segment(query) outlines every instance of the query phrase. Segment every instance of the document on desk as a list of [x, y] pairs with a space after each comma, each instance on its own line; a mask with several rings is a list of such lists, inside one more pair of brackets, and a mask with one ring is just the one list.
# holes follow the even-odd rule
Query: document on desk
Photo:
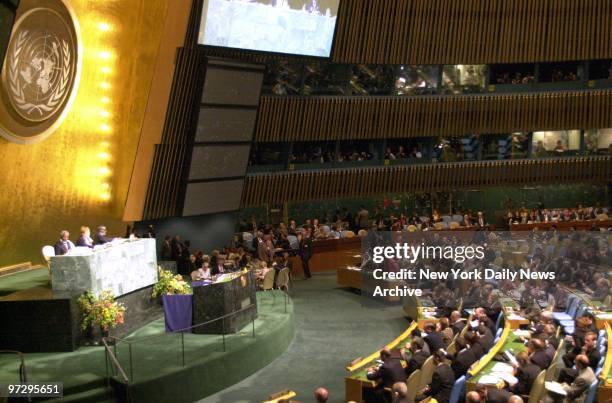
[[494, 367], [490, 370], [495, 373], [513, 373], [514, 368], [513, 367], [513, 366], [502, 362], [498, 362], [493, 366]]

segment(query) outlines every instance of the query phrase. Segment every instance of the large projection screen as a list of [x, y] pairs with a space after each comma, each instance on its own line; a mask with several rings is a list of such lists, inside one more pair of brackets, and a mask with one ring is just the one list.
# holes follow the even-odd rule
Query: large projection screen
[[244, 49], [269, 52], [321, 57], [330, 57], [337, 17], [338, 8], [340, 0], [204, 0], [198, 42], [203, 45]]

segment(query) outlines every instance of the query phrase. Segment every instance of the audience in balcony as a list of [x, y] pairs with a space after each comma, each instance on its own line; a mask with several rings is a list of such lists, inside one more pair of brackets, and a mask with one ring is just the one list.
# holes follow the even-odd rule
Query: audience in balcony
[[523, 73], [517, 71], [512, 76], [510, 72], [505, 72], [498, 75], [495, 81], [498, 84], [524, 84], [531, 83], [535, 82], [535, 77], [532, 72]]

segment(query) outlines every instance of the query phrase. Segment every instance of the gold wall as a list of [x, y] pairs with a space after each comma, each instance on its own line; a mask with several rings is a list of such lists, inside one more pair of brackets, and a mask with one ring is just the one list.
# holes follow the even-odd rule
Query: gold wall
[[112, 234], [124, 235], [125, 228], [121, 221], [148, 97], [169, 2], [162, 0], [68, 0], [78, 17], [83, 43], [83, 68], [79, 90], [71, 110], [61, 127], [48, 139], [38, 144], [18, 145], [0, 139], [0, 251], [0, 266], [26, 261], [42, 262], [41, 246], [56, 243], [61, 229], [68, 229], [75, 240], [81, 225], [88, 225], [93, 229], [100, 224], [106, 224]]

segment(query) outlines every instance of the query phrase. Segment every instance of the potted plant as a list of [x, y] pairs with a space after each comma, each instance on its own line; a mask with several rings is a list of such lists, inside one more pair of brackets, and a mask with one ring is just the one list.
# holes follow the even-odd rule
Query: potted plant
[[191, 287], [183, 278], [180, 274], [175, 275], [170, 271], [165, 270], [158, 268], [159, 273], [158, 281], [154, 286], [152, 292], [152, 298], [159, 298], [164, 295], [185, 295], [191, 293]]
[[78, 302], [83, 314], [81, 329], [87, 333], [89, 341], [94, 345], [98, 345], [102, 337], [107, 337], [110, 329], [124, 323], [124, 318], [125, 308], [123, 304], [115, 301], [114, 296], [111, 291], [103, 291], [99, 296], [90, 291], [79, 297]]

